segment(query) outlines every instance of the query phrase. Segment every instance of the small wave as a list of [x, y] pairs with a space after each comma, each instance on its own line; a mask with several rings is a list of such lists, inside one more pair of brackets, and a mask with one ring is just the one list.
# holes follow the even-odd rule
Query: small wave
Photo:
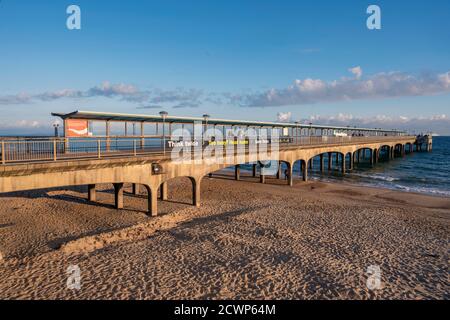
[[395, 177], [379, 175], [363, 174], [354, 173], [353, 175], [358, 176], [364, 178], [372, 179], [381, 180], [389, 182], [397, 181], [401, 179], [399, 178], [395, 178]]
[[446, 190], [442, 190], [433, 188], [419, 187], [407, 186], [395, 184], [394, 187], [396, 189], [409, 192], [422, 193], [430, 194], [435, 195], [450, 196], [450, 191]]

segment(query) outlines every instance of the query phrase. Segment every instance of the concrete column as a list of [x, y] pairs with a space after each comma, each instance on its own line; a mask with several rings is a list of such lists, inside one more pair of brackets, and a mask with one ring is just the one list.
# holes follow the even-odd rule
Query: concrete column
[[138, 195], [139, 193], [139, 186], [137, 184], [133, 183], [132, 186], [132, 194], [134, 195]]
[[159, 188], [160, 194], [160, 200], [166, 201], [168, 198], [168, 189], [167, 182], [165, 182], [161, 184]]
[[304, 164], [303, 162], [303, 171], [302, 169], [303, 177], [303, 181], [306, 181], [304, 182], [308, 181], [308, 167], [305, 162]]
[[91, 184], [89, 185], [88, 186], [88, 201], [92, 202], [96, 201], [96, 186], [95, 184]]
[[353, 152], [350, 153], [349, 162], [349, 170], [353, 170], [353, 164], [354, 166], [353, 159]]
[[370, 155], [369, 159], [369, 163], [372, 167], [374, 164], [374, 150], [372, 149], [370, 149], [369, 154]]
[[240, 180], [240, 167], [241, 166], [237, 165], [235, 167], [235, 180]]
[[345, 156], [343, 153], [342, 157], [341, 166], [341, 173], [344, 174], [345, 174], [346, 170], [346, 165]]
[[328, 152], [328, 171], [331, 171], [332, 165], [332, 152]]
[[280, 161], [278, 161], [278, 167], [276, 177], [276, 179], [281, 179], [282, 171], [281, 173], [282, 169], [282, 162]]
[[293, 165], [289, 163], [288, 162], [287, 175], [288, 173], [287, 180], [288, 182], [286, 183], [290, 186], [293, 186]]
[[265, 181], [265, 176], [261, 171], [260, 176], [260, 183], [263, 183], [264, 185]]
[[123, 188], [124, 184], [122, 183], [114, 183], [115, 199], [115, 208], [118, 209], [123, 209]]
[[197, 207], [200, 207], [201, 193], [201, 182], [196, 180], [192, 180], [193, 194], [193, 205]]
[[254, 164], [253, 165], [252, 171], [254, 171], [252, 173], [254, 178], [255, 177], [256, 177], [257, 166], [258, 165]]
[[324, 170], [324, 154], [321, 154], [320, 157], [320, 171], [323, 172]]
[[151, 216], [157, 216], [158, 212], [157, 211], [157, 193], [153, 191], [152, 191], [150, 187], [146, 185], [144, 185], [145, 188], [147, 192], [148, 210], [148, 214]]

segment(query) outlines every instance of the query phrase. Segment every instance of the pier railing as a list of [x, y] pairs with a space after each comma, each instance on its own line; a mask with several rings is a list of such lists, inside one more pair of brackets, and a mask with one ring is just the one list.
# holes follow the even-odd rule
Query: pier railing
[[[15, 164], [35, 162], [113, 158], [122, 157], [159, 155], [157, 156], [170, 156], [172, 149], [166, 144], [170, 137], [163, 138], [159, 137], [117, 138], [92, 138], [75, 140], [60, 138], [49, 138], [45, 139], [41, 138], [31, 139], [0, 139], [0, 165]], [[280, 150], [296, 147], [306, 147], [328, 145], [340, 145], [360, 143], [390, 142], [414, 138], [407, 136], [344, 136], [340, 137], [330, 136], [291, 136], [279, 138], [277, 146]], [[268, 152], [275, 144], [269, 139], [267, 146]], [[210, 142], [205, 140], [200, 142], [205, 148]], [[245, 150], [249, 151], [249, 144], [244, 144]], [[194, 153], [194, 146], [190, 149]], [[252, 141], [247, 136], [247, 141]], [[260, 137], [254, 137], [256, 141]]]

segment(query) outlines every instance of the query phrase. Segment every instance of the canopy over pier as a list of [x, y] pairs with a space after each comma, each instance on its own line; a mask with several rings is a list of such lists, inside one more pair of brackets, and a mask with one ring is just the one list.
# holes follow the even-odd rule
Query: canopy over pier
[[75, 111], [70, 113], [52, 113], [53, 116], [59, 117], [63, 120], [64, 126], [64, 137], [68, 138], [75, 137], [126, 137], [130, 136], [149, 137], [160, 137], [163, 135], [171, 135], [172, 129], [181, 127], [190, 130], [195, 123], [202, 123], [205, 132], [208, 128], [214, 127], [231, 128], [241, 128], [266, 129], [279, 130], [280, 136], [346, 136], [399, 136], [406, 135], [406, 132], [392, 129], [370, 128], [343, 126], [328, 126], [309, 123], [293, 123], [235, 120], [212, 118], [208, 115], [203, 115], [203, 117], [186, 117], [172, 116], [162, 111], [159, 115], [112, 113], [85, 111]]

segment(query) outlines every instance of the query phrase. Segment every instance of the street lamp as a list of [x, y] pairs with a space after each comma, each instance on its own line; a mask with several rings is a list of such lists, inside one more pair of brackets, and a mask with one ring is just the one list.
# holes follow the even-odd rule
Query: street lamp
[[163, 151], [165, 155], [166, 144], [165, 129], [165, 121], [168, 115], [168, 112], [164, 111], [163, 111], [159, 112], [159, 113], [163, 120]]
[[55, 122], [53, 125], [54, 129], [54, 135], [55, 137], [59, 137], [59, 123]]
[[296, 144], [298, 144], [298, 139], [299, 133], [298, 135], [298, 130], [300, 123], [301, 122], [297, 121], [295, 122], [296, 126]]
[[[208, 126], [208, 121], [210, 117], [210, 115], [208, 114], [203, 114], [203, 118], [205, 122], [204, 134], [202, 136], [202, 141], [206, 135], [206, 133]], [[203, 145], [203, 140], [202, 143]]]

